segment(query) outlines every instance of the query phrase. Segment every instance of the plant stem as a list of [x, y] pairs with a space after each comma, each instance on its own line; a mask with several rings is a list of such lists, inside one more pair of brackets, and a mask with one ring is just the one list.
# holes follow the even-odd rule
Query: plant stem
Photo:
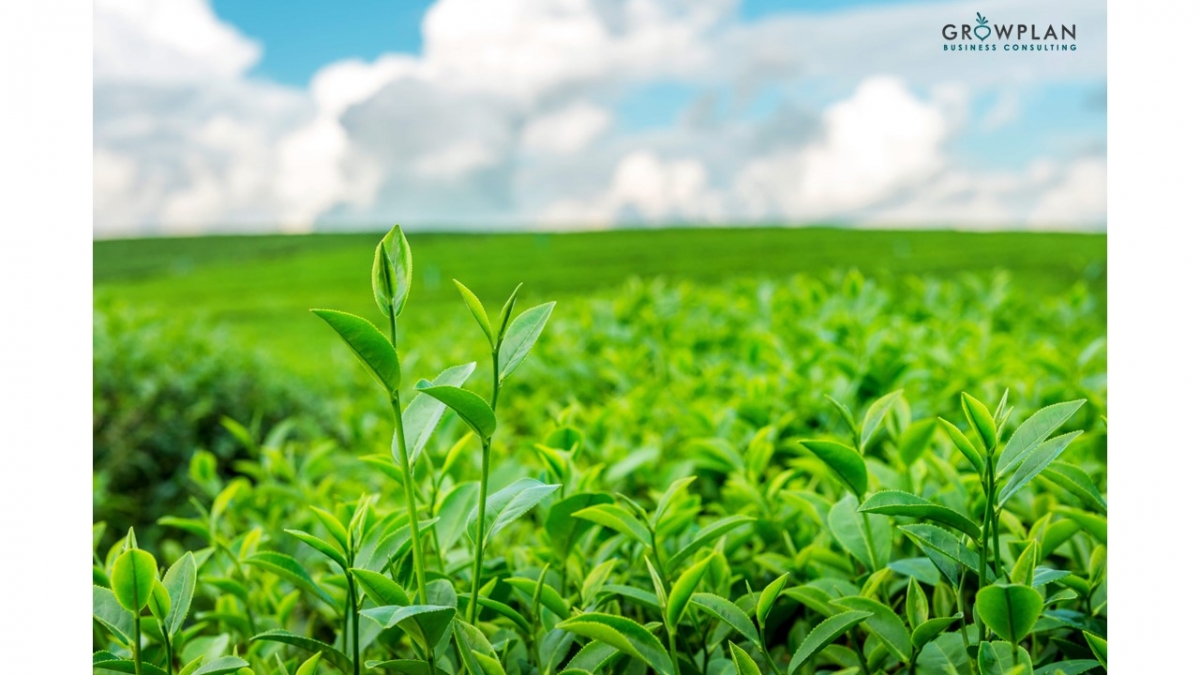
[[[361, 669], [360, 637], [357, 595], [357, 589], [354, 575], [347, 570], [346, 575], [348, 586], [348, 600], [351, 617], [351, 626], [353, 661], [353, 675], [360, 675]], [[349, 557], [352, 565], [355, 555], [356, 544], [352, 530], [349, 536]]]
[[160, 629], [162, 634], [166, 652], [167, 660], [167, 669], [168, 675], [174, 675], [174, 660], [172, 646], [168, 630], [160, 625]]
[[[960, 574], [956, 598], [959, 612], [963, 614], [960, 632], [964, 650], [964, 654], [968, 654], [969, 669], [973, 675], [978, 673], [976, 665], [974, 660], [969, 658], [969, 638], [967, 634], [967, 615], [965, 599], [966, 577], [966, 573]], [[972, 618], [974, 622], [974, 616], [972, 613]]]
[[678, 656], [675, 631], [668, 629], [668, 640], [670, 653], [675, 671], [678, 675], [682, 674], [680, 663]]
[[140, 650], [141, 630], [141, 613], [138, 611], [134, 613], [134, 629], [132, 637], [132, 648], [135, 671], [135, 675], [142, 675], [142, 666]]
[[474, 623], [476, 619], [478, 594], [482, 575], [482, 568], [484, 548], [485, 523], [488, 475], [490, 467], [490, 438], [481, 439], [482, 447], [482, 474], [481, 478], [477, 521], [478, 525], [475, 546], [475, 552], [472, 577], [471, 595], [467, 611], [468, 623]]
[[427, 604], [427, 597], [424, 572], [423, 551], [419, 526], [419, 515], [415, 498], [412, 473], [407, 452], [401, 411], [397, 394], [393, 393], [391, 401], [398, 448], [402, 466], [403, 486], [410, 520], [413, 558], [419, 598], [421, 604]]

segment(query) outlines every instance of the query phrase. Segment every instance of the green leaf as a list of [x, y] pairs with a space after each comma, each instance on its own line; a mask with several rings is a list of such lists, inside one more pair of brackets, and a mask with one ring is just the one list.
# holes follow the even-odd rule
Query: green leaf
[[157, 578], [157, 563], [153, 555], [140, 549], [129, 549], [120, 555], [114, 563], [111, 578], [112, 590], [119, 603], [130, 612], [139, 613], [147, 606], [153, 590], [153, 583]]
[[913, 631], [911, 636], [911, 640], [915, 651], [919, 653], [924, 646], [956, 622], [960, 621], [963, 617], [963, 613], [957, 613], [952, 616], [935, 618], [927, 620], [918, 625]]
[[1031, 587], [1014, 584], [994, 584], [979, 591], [976, 598], [976, 610], [979, 617], [983, 622], [1003, 639], [1010, 642], [1019, 642], [1028, 634], [1042, 611], [1043, 603], [1041, 595]]
[[263, 551], [248, 557], [244, 562], [273, 573], [289, 581], [298, 588], [305, 590], [315, 595], [324, 602], [335, 608], [339, 607], [330, 594], [316, 584], [298, 561], [282, 553]]
[[502, 341], [508, 329], [518, 293], [523, 283], [518, 283], [502, 307], [500, 314], [500, 325], [497, 334]]
[[[561, 618], [568, 618], [570, 614], [570, 606], [553, 587], [544, 584], [540, 596], [541, 603]], [[531, 600], [535, 596], [537, 583], [535, 580], [521, 577], [514, 577], [506, 580], [509, 585], [519, 589], [528, 595]]]
[[853, 415], [847, 406], [826, 393], [824, 397], [833, 404], [840, 416], [847, 424], [851, 431], [853, 436], [857, 439], [860, 433], [859, 427]]
[[284, 531], [321, 553], [337, 564], [343, 571], [349, 568], [349, 564], [344, 555], [332, 545], [316, 536], [297, 530], [289, 529], [285, 528]]
[[398, 225], [394, 225], [376, 247], [372, 270], [372, 283], [376, 304], [385, 317], [399, 316], [402, 311], [412, 287], [412, 263], [411, 250], [403, 233]]
[[692, 595], [707, 571], [714, 554], [710, 554], [684, 571], [671, 589], [666, 606], [665, 621], [669, 630], [673, 631], [677, 629]]
[[197, 573], [197, 568], [193, 554], [189, 551], [182, 556], [168, 569], [163, 578], [163, 583], [169, 594], [171, 602], [171, 608], [165, 623], [168, 635], [174, 635], [180, 631], [189, 612], [195, 589]]
[[997, 506], [1002, 506], [1010, 498], [1033, 479], [1066, 449], [1069, 444], [1083, 432], [1075, 431], [1055, 437], [1044, 442], [1023, 461], [1001, 491], [998, 497]]
[[1099, 636], [1085, 630], [1083, 632], [1085, 640], [1095, 656], [1102, 666], [1107, 670], [1107, 640]]
[[959, 566], [964, 566], [970, 571], [978, 571], [979, 556], [976, 552], [969, 549], [956, 537], [949, 532], [934, 525], [922, 524], [916, 524], [898, 527], [914, 541], [946, 577], [953, 587], [957, 585], [960, 571]]
[[333, 646], [315, 639], [295, 634], [285, 630], [275, 629], [254, 636], [250, 641], [266, 641], [282, 643], [302, 649], [312, 653], [319, 653], [336, 667], [346, 673], [352, 672], [353, 665], [349, 657]]
[[452, 385], [436, 385], [422, 379], [417, 385], [417, 390], [438, 400], [450, 407], [476, 435], [483, 439], [489, 438], [494, 434], [497, 424], [494, 412], [485, 400], [470, 391]]
[[419, 660], [409, 659], [394, 659], [386, 661], [372, 660], [367, 660], [365, 665], [369, 669], [377, 669], [386, 671], [403, 673], [407, 675], [432, 675], [429, 669], [427, 662]]
[[[1056, 507], [1055, 511], [1064, 515], [1102, 544], [1107, 544], [1107, 517], [1090, 513], [1078, 509], [1067, 507]], [[1046, 551], [1054, 550], [1047, 546]]]
[[317, 675], [317, 669], [322, 657], [319, 653], [313, 655], [302, 663], [297, 669], [294, 675]]
[[235, 672], [241, 668], [249, 667], [249, 663], [243, 659], [233, 656], [223, 656], [202, 665], [197, 670], [193, 671], [192, 675], [221, 675]]
[[918, 672], [942, 675], [972, 675], [974, 671], [971, 665], [971, 660], [964, 649], [961, 634], [947, 633], [939, 636], [934, 640], [927, 643], [918, 656], [917, 660]]
[[603, 504], [585, 508], [574, 513], [573, 517], [591, 521], [625, 535], [649, 548], [653, 546], [651, 534], [648, 528], [625, 510], [615, 504]]
[[1038, 668], [1034, 671], [1034, 675], [1054, 675], [1060, 671], [1064, 675], [1081, 675], [1103, 665], [1099, 662], [1091, 659], [1073, 659], [1044, 665]]
[[859, 444], [861, 449], [865, 449], [895, 403], [903, 394], [903, 390], [896, 390], [881, 397], [869, 406], [864, 416]]
[[472, 315], [484, 333], [488, 340], [490, 345], [495, 346], [496, 340], [496, 336], [493, 330], [486, 312], [481, 302], [473, 292], [467, 287], [456, 279], [453, 282], [457, 288], [464, 302]]
[[914, 518], [933, 521], [961, 531], [975, 540], [982, 536], [979, 527], [965, 516], [946, 507], [935, 504], [910, 493], [897, 490], [885, 490], [872, 495], [858, 508], [859, 512]]
[[759, 644], [760, 640], [754, 625], [749, 616], [735, 604], [726, 598], [712, 594], [699, 592], [692, 595], [691, 602], [706, 613], [729, 625], [733, 629], [754, 644]]
[[928, 620], [929, 609], [927, 597], [916, 577], [909, 577], [906, 593], [905, 606], [906, 616], [909, 626], [914, 629], [921, 624]]
[[982, 476], [985, 472], [984, 462], [982, 457], [969, 439], [952, 423], [940, 417], [938, 419], [942, 426], [943, 430], [947, 435], [957, 450], [967, 458], [969, 462], [978, 474]]
[[169, 612], [171, 603], [169, 593], [160, 580], [156, 579], [152, 583], [152, 591], [148, 606], [153, 617], [161, 624]]
[[311, 311], [333, 328], [350, 348], [354, 355], [388, 394], [392, 394], [399, 389], [401, 378], [400, 364], [393, 345], [372, 323], [355, 315], [333, 310], [315, 309]]
[[578, 615], [558, 624], [557, 628], [602, 642], [644, 662], [656, 671], [668, 675], [676, 674], [671, 658], [661, 642], [643, 626], [627, 618], [603, 613], [590, 612]]
[[[497, 533], [535, 507], [551, 494], [560, 488], [558, 484], [546, 485], [535, 479], [529, 478], [522, 478], [491, 495], [487, 499], [485, 519], [484, 546]], [[477, 522], [479, 508], [475, 507], [468, 518], [468, 522]]]
[[995, 422], [987, 408], [984, 404], [964, 391], [961, 396], [962, 408], [969, 423], [979, 436], [985, 448], [990, 450], [996, 448], [998, 439]]
[[1061, 461], [1054, 461], [1043, 471], [1042, 476], [1070, 492], [1080, 499], [1088, 507], [1103, 514], [1107, 513], [1107, 502], [1087, 473], [1078, 467]]
[[580, 670], [592, 673], [598, 672], [621, 652], [614, 647], [599, 641], [592, 641], [583, 646], [567, 665], [569, 669]]
[[761, 671], [750, 655], [745, 651], [732, 642], [729, 643], [730, 652], [734, 665], [736, 675], [762, 675]]
[[[510, 620], [517, 626], [520, 631], [527, 633], [531, 633], [533, 628], [527, 619], [526, 619], [515, 609], [506, 604], [479, 595], [475, 600], [480, 607], [491, 610]], [[469, 603], [470, 595], [466, 593], [463, 593], [458, 596]], [[569, 615], [569, 611], [559, 616], [564, 618]], [[545, 601], [541, 604], [546, 605]]]
[[[136, 673], [136, 665], [133, 660], [113, 658], [94, 661], [92, 664], [93, 669], [98, 669], [131, 674]], [[142, 662], [142, 675], [167, 675], [166, 671], [150, 663]]]
[[1030, 586], [1034, 586], [1035, 569], [1041, 558], [1041, 545], [1037, 540], [1031, 540], [1013, 565], [1010, 581], [1014, 583]]
[[938, 419], [924, 419], [912, 423], [902, 432], [898, 444], [898, 453], [902, 461], [906, 466], [910, 466], [918, 460], [925, 452], [931, 443], [936, 433], [938, 426]]
[[1011, 646], [1002, 642], [991, 642], [985, 641], [980, 644], [977, 659], [980, 675], [1007, 675], [1012, 672], [1014, 668], [1022, 668], [1017, 672], [1031, 675], [1034, 671], [1030, 656], [1023, 647], [1017, 647], [1017, 658], [1015, 664], [1013, 658], [1013, 650]]
[[103, 626], [118, 640], [126, 645], [130, 645], [134, 634], [134, 625], [133, 616], [118, 602], [116, 597], [110, 589], [93, 586], [93, 618]]
[[499, 354], [500, 380], [504, 379], [513, 372], [530, 351], [542, 332], [555, 305], [554, 301], [528, 309], [513, 319], [501, 343]]
[[573, 515], [582, 509], [601, 504], [612, 504], [614, 499], [606, 493], [594, 492], [580, 492], [557, 502], [551, 506], [544, 524], [544, 528], [553, 549], [561, 560], [568, 558], [575, 544], [588, 530], [594, 526], [593, 522], [573, 517]]
[[656, 527], [669, 508], [675, 503], [677, 495], [687, 496], [687, 486], [695, 480], [696, 476], [687, 476], [671, 482], [671, 484], [663, 494], [654, 513], [649, 520], [651, 527]]
[[858, 512], [858, 500], [852, 495], [848, 495], [830, 508], [827, 518], [829, 528], [835, 540], [847, 551], [871, 571], [876, 571], [884, 567], [889, 562], [892, 543], [892, 527], [886, 517]]
[[726, 533], [741, 526], [755, 521], [756, 519], [748, 516], [740, 515], [733, 515], [718, 520], [704, 527], [682, 548], [667, 561], [668, 575], [680, 565], [688, 561], [699, 550]]
[[385, 629], [398, 625], [427, 652], [435, 648], [454, 618], [456, 612], [456, 608], [433, 605], [417, 605], [401, 606], [389, 605], [362, 610], [360, 614], [380, 624]]
[[319, 519], [334, 539], [343, 552], [348, 551], [349, 547], [349, 536], [346, 528], [337, 517], [325, 510], [315, 506], [310, 505], [310, 509]]
[[759, 595], [756, 604], [755, 612], [757, 621], [759, 626], [766, 626], [766, 622], [770, 611], [788, 580], [790, 574], [785, 573], [767, 585]]
[[[436, 398], [427, 396], [417, 396], [402, 412], [402, 422], [405, 433], [406, 450], [411, 465], [415, 465], [423, 449], [436, 429], [446, 409], [446, 405]], [[431, 383], [436, 386], [447, 386], [460, 387], [474, 371], [477, 366], [473, 361], [444, 370]], [[393, 456], [398, 465], [400, 461], [398, 447], [393, 449]]]
[[863, 611], [849, 611], [831, 616], [814, 627], [805, 638], [793, 656], [788, 668], [788, 675], [792, 675], [806, 663], [843, 634], [869, 617], [872, 613]]
[[407, 592], [397, 583], [390, 578], [380, 573], [364, 569], [352, 568], [350, 571], [366, 595], [379, 606], [394, 605], [408, 605], [411, 601]]
[[1078, 411], [1086, 401], [1085, 398], [1073, 401], [1054, 404], [1040, 409], [1015, 430], [999, 456], [996, 467], [997, 479], [1021, 463], [1059, 427]]
[[800, 446], [805, 448], [815, 455], [830, 468], [838, 479], [853, 491], [856, 496], [860, 497], [866, 492], [868, 485], [868, 475], [866, 466], [862, 457], [855, 449], [836, 442], [807, 440], [797, 442]]
[[832, 604], [850, 610], [871, 613], [864, 621], [867, 630], [878, 638], [887, 650], [906, 664], [912, 657], [912, 645], [909, 634], [902, 619], [888, 606], [872, 599], [858, 596], [833, 599]]

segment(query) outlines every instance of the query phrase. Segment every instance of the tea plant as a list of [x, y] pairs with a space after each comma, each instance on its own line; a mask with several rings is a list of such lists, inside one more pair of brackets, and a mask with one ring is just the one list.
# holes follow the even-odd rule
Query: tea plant
[[[537, 305], [519, 313], [516, 289], [494, 314], [465, 285], [457, 284], [470, 320], [447, 319], [446, 338], [415, 339], [399, 322], [412, 287], [412, 252], [398, 227], [378, 244], [372, 269], [373, 294], [386, 326], [335, 310], [315, 310], [361, 364], [374, 389], [350, 405], [339, 439], [306, 437], [288, 420], [269, 429], [224, 422], [245, 447], [245, 458], [231, 463], [198, 451], [188, 467], [193, 514], [171, 513], [158, 523], [203, 546], [188, 553], [170, 538], [160, 546], [167, 570], [129, 534], [101, 554], [104, 526], [97, 526], [93, 576], [97, 672], [306, 674], [376, 672], [502, 674], [604, 673], [731, 674], [901, 673], [979, 675], [1101, 672], [1106, 667], [1107, 585], [1103, 344], [1084, 294], [1029, 300], [1009, 292], [1001, 277], [990, 283], [921, 281], [894, 297], [852, 272], [832, 284], [747, 282], [717, 290], [632, 284], [610, 301]], [[403, 375], [414, 363], [469, 354], [462, 337], [473, 322], [483, 334], [491, 367], [481, 394], [468, 385], [475, 363], [449, 367], [431, 381]]]

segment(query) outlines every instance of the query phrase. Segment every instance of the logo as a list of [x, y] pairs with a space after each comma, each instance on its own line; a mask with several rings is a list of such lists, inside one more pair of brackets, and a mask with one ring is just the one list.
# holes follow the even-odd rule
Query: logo
[[991, 34], [991, 28], [988, 24], [988, 19], [977, 12], [976, 18], [977, 24], [973, 30], [973, 32], [976, 38], [982, 41], [987, 39]]
[[988, 18], [977, 12], [974, 25], [967, 23], [946, 23], [941, 30], [944, 52], [1077, 52], [1077, 28], [1075, 24], [998, 23], [993, 25]]

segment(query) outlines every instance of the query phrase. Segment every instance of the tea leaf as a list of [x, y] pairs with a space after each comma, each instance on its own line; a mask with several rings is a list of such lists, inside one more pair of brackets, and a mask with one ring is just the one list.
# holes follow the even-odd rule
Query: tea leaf
[[1021, 463], [1012, 477], [1000, 492], [997, 501], [998, 506], [1002, 506], [1011, 497], [1034, 478], [1065, 450], [1067, 446], [1083, 432], [1077, 431], [1061, 435], [1044, 442], [1035, 450], [1027, 455], [1027, 459]]
[[[568, 618], [570, 614], [570, 609], [568, 604], [555, 589], [547, 585], [543, 585], [540, 597], [541, 603], [561, 618]], [[532, 601], [535, 594], [537, 583], [534, 579], [515, 577], [506, 580], [508, 584], [526, 593]]]
[[412, 286], [412, 263], [411, 250], [406, 238], [398, 225], [394, 225], [376, 247], [372, 270], [372, 283], [376, 304], [385, 317], [399, 316], [405, 305]]
[[969, 549], [951, 533], [934, 525], [917, 524], [898, 527], [901, 531], [908, 535], [922, 550], [938, 568], [952, 585], [957, 585], [961, 566], [966, 567], [968, 571], [978, 571], [979, 557], [977, 553]]
[[572, 517], [576, 512], [588, 507], [603, 504], [612, 504], [614, 500], [607, 494], [596, 492], [585, 492], [572, 495], [552, 505], [547, 516], [544, 527], [552, 547], [561, 559], [567, 559], [579, 538], [595, 525], [594, 522]]
[[933, 521], [961, 531], [975, 540], [982, 536], [979, 527], [965, 516], [946, 507], [935, 504], [909, 493], [897, 490], [886, 490], [874, 494], [859, 507], [859, 512], [924, 519]]
[[861, 429], [860, 448], [865, 449], [895, 403], [903, 394], [903, 390], [896, 390], [881, 397], [869, 406], [864, 416]]
[[834, 599], [831, 604], [850, 610], [870, 613], [864, 621], [867, 630], [879, 638], [886, 649], [906, 664], [912, 657], [912, 645], [909, 634], [901, 618], [889, 607], [877, 601], [864, 597], [853, 596]]
[[928, 643], [949, 627], [963, 618], [962, 613], [957, 613], [952, 616], [929, 619], [918, 625], [912, 632], [911, 640], [915, 651], [919, 653], [922, 648]]
[[453, 620], [456, 612], [455, 608], [432, 605], [421, 605], [399, 606], [389, 605], [362, 610], [360, 614], [371, 619], [386, 629], [397, 625], [427, 652], [435, 647]]
[[729, 643], [730, 652], [734, 665], [736, 675], [762, 675], [761, 671], [750, 655], [742, 649], [732, 642]]
[[147, 606], [153, 590], [153, 583], [157, 578], [157, 564], [153, 555], [140, 549], [129, 549], [119, 556], [114, 564], [111, 579], [113, 592], [120, 605], [131, 612], [139, 613]]
[[992, 451], [997, 446], [997, 431], [995, 422], [987, 408], [984, 404], [964, 391], [961, 395], [962, 408], [971, 426], [979, 436], [987, 450]]
[[[1068, 507], [1057, 507], [1055, 511], [1064, 515], [1102, 544], [1107, 544], [1107, 517], [1090, 513]], [[1053, 550], [1047, 545], [1045, 550], [1049, 551]]]
[[906, 591], [905, 610], [909, 626], [913, 629], [928, 620], [929, 614], [928, 598], [915, 577], [909, 577]]
[[935, 436], [938, 426], [938, 419], [924, 419], [912, 423], [902, 432], [898, 444], [898, 453], [903, 463], [910, 466], [925, 453]]
[[595, 612], [591, 612], [578, 615], [558, 624], [557, 628], [602, 642], [644, 662], [656, 671], [668, 675], [675, 675], [675, 670], [670, 657], [660, 641], [640, 624], [623, 617]]
[[[528, 512], [562, 486], [555, 484], [547, 485], [530, 478], [523, 478], [489, 496], [487, 500], [487, 508], [485, 516], [485, 530], [483, 540], [484, 546], [499, 531]], [[468, 518], [468, 522], [476, 522], [479, 508], [475, 508]]]
[[[411, 465], [415, 465], [425, 446], [436, 429], [446, 409], [446, 404], [436, 398], [427, 396], [416, 396], [402, 412], [402, 420], [405, 436], [407, 454]], [[474, 361], [444, 370], [431, 383], [436, 386], [447, 386], [460, 387], [476, 369]], [[398, 448], [393, 448], [393, 457], [400, 463]], [[397, 440], [393, 437], [394, 445]]]
[[223, 656], [204, 664], [194, 671], [191, 675], [221, 675], [238, 671], [239, 669], [249, 667], [249, 663], [243, 659], [233, 656]]
[[500, 345], [499, 356], [500, 379], [503, 380], [510, 375], [530, 351], [542, 332], [555, 305], [554, 301], [530, 308], [513, 319]]
[[93, 585], [93, 618], [103, 626], [121, 642], [130, 645], [134, 633], [134, 624], [132, 614], [123, 607], [111, 590]]
[[843, 634], [872, 615], [868, 611], [847, 611], [830, 617], [819, 624], [807, 635], [793, 656], [788, 668], [788, 675], [792, 675], [806, 663]]
[[693, 554], [721, 536], [741, 526], [755, 521], [757, 519], [747, 516], [735, 515], [720, 519], [702, 528], [689, 543], [682, 548], [668, 560], [667, 565], [668, 573], [672, 572], [681, 564], [690, 559]]
[[282, 553], [263, 551], [255, 554], [246, 559], [246, 563], [271, 572], [289, 581], [298, 588], [312, 593], [335, 609], [338, 605], [329, 593], [318, 586], [300, 564], [294, 559]]
[[435, 398], [450, 407], [476, 435], [483, 439], [488, 439], [494, 434], [497, 424], [495, 415], [488, 403], [474, 393], [456, 386], [444, 385], [435, 385], [425, 380], [421, 380], [416, 387], [419, 392]]
[[1013, 668], [1020, 668], [1019, 673], [1033, 674], [1034, 671], [1032, 661], [1029, 655], [1023, 647], [1017, 647], [1017, 658], [1014, 664], [1013, 651], [1010, 645], [1000, 642], [991, 642], [985, 641], [980, 644], [977, 659], [980, 675], [1007, 675], [1013, 672]]
[[710, 554], [684, 571], [672, 587], [667, 600], [665, 615], [665, 622], [669, 630], [674, 631], [676, 630], [692, 595], [707, 571], [714, 554]]
[[349, 570], [362, 589], [369, 598], [380, 606], [393, 605], [407, 605], [411, 602], [408, 594], [401, 586], [391, 579], [379, 573], [363, 569], [353, 568]]
[[599, 671], [615, 657], [621, 653], [617, 648], [600, 641], [593, 641], [586, 644], [571, 660], [568, 664], [568, 669], [580, 670], [591, 673]]
[[996, 474], [999, 478], [1021, 463], [1031, 453], [1048, 438], [1053, 431], [1062, 425], [1082, 407], [1086, 400], [1080, 400], [1058, 403], [1040, 409], [1015, 430], [999, 456], [996, 467]]
[[[137, 672], [135, 662], [131, 660], [115, 658], [93, 661], [92, 668], [117, 672], [133, 674]], [[143, 675], [167, 675], [167, 672], [150, 663], [143, 662], [141, 665]]]
[[372, 323], [355, 315], [334, 310], [316, 309], [310, 310], [334, 329], [350, 348], [357, 360], [361, 363], [388, 394], [396, 392], [400, 386], [401, 374], [400, 365], [393, 345]]
[[691, 602], [708, 614], [727, 624], [752, 643], [758, 644], [760, 640], [754, 625], [749, 616], [735, 604], [726, 598], [712, 594], [699, 592], [692, 595]]
[[983, 589], [976, 595], [976, 610], [980, 619], [1004, 640], [1017, 643], [1027, 635], [1041, 613], [1043, 605], [1043, 601], [1039, 593], [1030, 587], [1016, 584], [994, 584]]
[[800, 446], [806, 448], [833, 470], [835, 476], [843, 483], [853, 491], [856, 496], [860, 497], [866, 492], [868, 485], [868, 477], [866, 465], [861, 455], [854, 449], [836, 442], [807, 440], [797, 442]]
[[982, 457], [969, 439], [952, 423], [940, 417], [938, 419], [941, 424], [944, 431], [949, 437], [952, 443], [955, 447], [969, 462], [978, 474], [983, 475], [985, 467], [984, 462]]
[[312, 653], [319, 653], [344, 672], [351, 672], [353, 668], [351, 660], [341, 651], [333, 646], [315, 639], [299, 635], [280, 629], [275, 629], [253, 636], [250, 641], [265, 641], [282, 643], [300, 648]]
[[284, 528], [284, 531], [321, 553], [337, 564], [343, 570], [349, 569], [349, 563], [343, 554], [327, 542], [313, 535], [301, 531]]
[[858, 502], [853, 495], [848, 495], [829, 509], [828, 520], [829, 528], [835, 540], [848, 552], [873, 572], [885, 566], [890, 557], [892, 542], [892, 528], [886, 517], [858, 512]]
[[1083, 631], [1085, 640], [1095, 656], [1102, 666], [1107, 670], [1107, 641], [1099, 636], [1087, 631]]
[[767, 618], [779, 595], [788, 581], [789, 573], [785, 573], [767, 585], [759, 595], [756, 603], [755, 612], [756, 618], [759, 626], [765, 627]]
[[452, 280], [459, 292], [464, 302], [477, 323], [483, 331], [489, 342], [494, 348], [496, 341], [496, 335], [493, 330], [486, 312], [481, 302], [473, 292], [458, 280]]
[[625, 510], [614, 504], [603, 504], [582, 509], [574, 513], [573, 517], [588, 520], [621, 533], [642, 544], [649, 548], [653, 546], [651, 534], [644, 524], [637, 520]]
[[1106, 501], [1088, 474], [1078, 467], [1061, 461], [1054, 461], [1043, 471], [1042, 476], [1067, 490], [1083, 501], [1086, 506], [1103, 514], [1107, 513], [1107, 505]]
[[163, 577], [163, 583], [170, 595], [170, 608], [165, 623], [168, 635], [174, 635], [181, 630], [190, 608], [194, 593], [197, 575], [195, 559], [190, 551], [179, 558], [167, 571]]

